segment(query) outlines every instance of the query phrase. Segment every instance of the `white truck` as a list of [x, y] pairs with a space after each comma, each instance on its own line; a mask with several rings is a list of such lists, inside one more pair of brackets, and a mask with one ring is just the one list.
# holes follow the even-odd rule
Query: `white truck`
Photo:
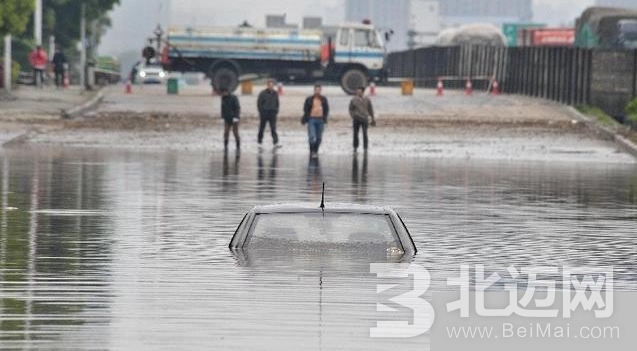
[[357, 24], [345, 24], [338, 27], [334, 34], [318, 30], [277, 29], [260, 29], [248, 27], [226, 28], [192, 28], [170, 29], [162, 49], [161, 61], [165, 70], [177, 72], [203, 72], [209, 77], [215, 89], [226, 88], [232, 91], [238, 86], [240, 75], [255, 75], [283, 80], [310, 81], [338, 81], [347, 94], [354, 94], [357, 87], [366, 86], [372, 81], [384, 80], [387, 75], [384, 67], [386, 52], [384, 41], [387, 37], [368, 22]]

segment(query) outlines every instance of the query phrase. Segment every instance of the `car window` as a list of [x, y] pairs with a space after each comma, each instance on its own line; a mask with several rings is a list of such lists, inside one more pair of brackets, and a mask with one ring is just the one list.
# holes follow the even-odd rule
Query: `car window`
[[255, 248], [275, 246], [318, 244], [330, 244], [336, 247], [353, 248], [369, 246], [380, 246], [393, 249], [401, 247], [396, 238], [394, 228], [388, 216], [382, 214], [320, 213], [277, 213], [273, 214], [258, 214], [248, 235], [247, 248]]

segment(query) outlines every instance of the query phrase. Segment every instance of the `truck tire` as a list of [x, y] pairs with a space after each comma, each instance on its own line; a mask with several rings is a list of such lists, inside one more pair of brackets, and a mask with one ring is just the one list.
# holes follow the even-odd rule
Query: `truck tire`
[[233, 92], [238, 86], [238, 74], [232, 68], [221, 67], [213, 72], [211, 76], [213, 88], [218, 91], [223, 88], [227, 88], [229, 92]]
[[364, 72], [358, 69], [351, 69], [346, 71], [341, 78], [341, 87], [347, 94], [352, 95], [356, 94], [356, 89], [361, 86], [366, 87], [368, 83], [367, 77]]

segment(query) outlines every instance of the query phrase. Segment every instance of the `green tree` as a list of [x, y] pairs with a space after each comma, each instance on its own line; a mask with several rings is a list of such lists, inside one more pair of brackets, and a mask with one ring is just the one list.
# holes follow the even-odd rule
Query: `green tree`
[[4, 36], [7, 34], [18, 35], [25, 31], [30, 18], [33, 13], [35, 5], [35, 1], [21, 0], [0, 0], [0, 35]]
[[[43, 37], [46, 38], [52, 35], [56, 37], [56, 42], [64, 50], [74, 51], [75, 45], [80, 40], [80, 27], [81, 5], [85, 3], [87, 26], [87, 37], [89, 39], [91, 47], [96, 47], [101, 37], [110, 25], [110, 20], [107, 13], [115, 7], [121, 0], [47, 0], [43, 2]], [[33, 20], [31, 19], [29, 26], [33, 27]], [[21, 0], [32, 2], [31, 0]]]

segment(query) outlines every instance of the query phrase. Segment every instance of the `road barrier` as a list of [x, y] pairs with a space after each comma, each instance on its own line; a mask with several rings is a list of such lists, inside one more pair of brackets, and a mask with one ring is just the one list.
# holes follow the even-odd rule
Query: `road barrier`
[[241, 84], [241, 91], [242, 95], [252, 95], [253, 91], [253, 82], [249, 80], [247, 81], [243, 81]]
[[414, 81], [410, 79], [406, 79], [401, 82], [401, 89], [402, 95], [409, 96], [409, 95], [413, 95], [414, 87]]
[[468, 97], [469, 96], [473, 95], [473, 86], [472, 82], [470, 78], [469, 77], [466, 81], [465, 93]]
[[[619, 51], [570, 47], [505, 47], [483, 46], [454, 46], [452, 47], [429, 47], [389, 54], [387, 62], [391, 77], [412, 78], [418, 87], [437, 88], [438, 77], [455, 77], [444, 80], [445, 88], [458, 89], [466, 89], [466, 77], [472, 78], [473, 90], [493, 91], [493, 76], [499, 84], [499, 90], [505, 93], [518, 94], [547, 99], [572, 105], [586, 104], [599, 107], [607, 113], [619, 117], [624, 115], [624, 106], [637, 95], [637, 51]], [[490, 77], [487, 79], [477, 79], [477, 77]]]

